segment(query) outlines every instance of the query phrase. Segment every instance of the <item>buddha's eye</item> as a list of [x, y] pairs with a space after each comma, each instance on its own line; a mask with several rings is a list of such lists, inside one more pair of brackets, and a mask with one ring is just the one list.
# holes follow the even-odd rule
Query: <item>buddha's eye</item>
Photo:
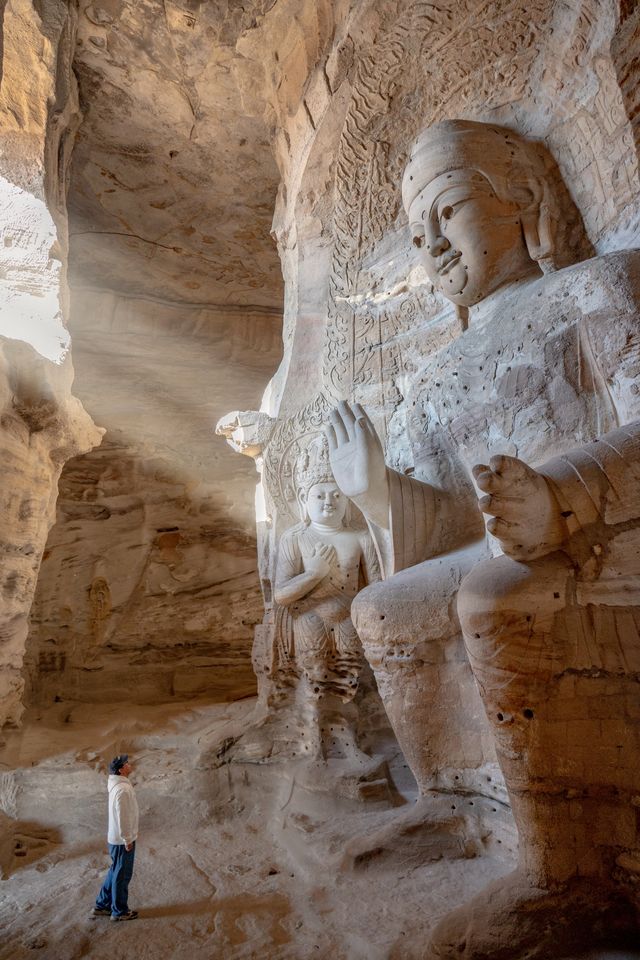
[[440, 215], [440, 219], [446, 221], [450, 220], [453, 215], [454, 211], [452, 206], [448, 205], [442, 209]]

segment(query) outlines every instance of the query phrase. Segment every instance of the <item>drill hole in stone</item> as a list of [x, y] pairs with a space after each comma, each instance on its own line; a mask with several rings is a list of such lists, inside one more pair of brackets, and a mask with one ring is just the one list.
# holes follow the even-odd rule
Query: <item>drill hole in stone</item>
[[525, 708], [523, 711], [523, 715], [526, 719], [530, 720], [534, 718], [534, 714], [533, 710], [529, 708]]

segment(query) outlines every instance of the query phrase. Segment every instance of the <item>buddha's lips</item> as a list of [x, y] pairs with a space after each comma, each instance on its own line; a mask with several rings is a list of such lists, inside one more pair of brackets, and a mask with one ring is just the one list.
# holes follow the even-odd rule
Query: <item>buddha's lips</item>
[[439, 266], [437, 266], [437, 273], [442, 276], [446, 275], [449, 271], [461, 258], [462, 254], [457, 252], [443, 260]]

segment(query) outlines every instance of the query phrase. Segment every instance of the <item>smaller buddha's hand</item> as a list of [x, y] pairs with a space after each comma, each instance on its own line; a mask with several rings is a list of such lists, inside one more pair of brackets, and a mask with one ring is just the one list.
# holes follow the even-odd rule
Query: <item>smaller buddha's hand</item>
[[543, 556], [560, 548], [567, 538], [568, 532], [555, 495], [547, 480], [521, 460], [507, 456], [496, 456], [491, 458], [490, 465], [478, 464], [472, 469], [477, 486], [486, 495], [479, 498], [479, 508], [490, 517], [486, 522], [487, 530], [499, 540], [505, 554], [517, 560], [530, 560]]
[[326, 428], [332, 472], [339, 487], [346, 496], [353, 500], [366, 517], [383, 526], [388, 524], [388, 495], [386, 469], [382, 444], [370, 419], [360, 404], [342, 402], [330, 413], [330, 423]]
[[305, 572], [312, 573], [320, 580], [328, 575], [337, 555], [334, 547], [328, 544], [316, 544], [313, 555], [303, 558]]

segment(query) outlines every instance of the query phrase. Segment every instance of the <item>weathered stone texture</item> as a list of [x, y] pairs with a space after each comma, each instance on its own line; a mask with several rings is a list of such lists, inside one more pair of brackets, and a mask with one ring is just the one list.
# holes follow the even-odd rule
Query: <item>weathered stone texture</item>
[[[272, 117], [266, 101], [265, 48], [242, 54], [243, 37], [257, 30], [273, 3], [184, 5], [159, 1], [82, 3], [78, 7], [74, 68], [84, 117], [73, 146], [69, 196], [73, 298], [71, 326], [80, 397], [107, 432], [100, 452], [72, 463], [62, 479], [57, 524], [50, 539], [33, 616], [28, 662], [32, 701], [54, 697], [109, 698], [151, 700], [205, 693], [232, 698], [254, 689], [248, 653], [253, 622], [260, 617], [261, 594], [255, 569], [254, 472], [212, 437], [212, 426], [228, 406], [227, 395], [254, 407], [279, 360], [281, 274], [270, 229], [278, 173], [269, 142]], [[130, 679], [122, 686], [124, 667]]]
[[70, 203], [73, 282], [138, 295], [154, 295], [180, 302], [255, 304], [279, 308], [283, 287], [275, 249], [269, 238], [278, 172], [269, 146], [271, 118], [264, 98], [266, 81], [262, 55], [245, 58], [239, 48], [245, 34], [254, 30], [272, 4], [262, 0], [246, 4], [182, 4], [161, 0], [88, 3], [82, 0], [75, 63], [85, 118], [74, 146]]
[[0, 574], [2, 605], [0, 609], [0, 723], [17, 723], [22, 713], [22, 662], [29, 612], [46, 537], [53, 520], [58, 477], [65, 460], [96, 445], [101, 435], [70, 391], [73, 377], [65, 326], [67, 245], [64, 197], [67, 155], [64, 144], [77, 119], [77, 98], [71, 63], [75, 25], [74, 9], [65, 3], [33, 4], [24, 0], [13, 0], [4, 5], [1, 25], [2, 83], [0, 90], [0, 131], [3, 147], [0, 163], [0, 357], [0, 455], [3, 467]]
[[611, 54], [624, 104], [625, 111], [633, 130], [637, 148], [640, 138], [640, 66], [638, 62], [637, 48], [640, 35], [640, 9], [634, 0], [622, 0], [619, 4], [619, 23], [611, 44]]
[[27, 658], [32, 699], [128, 700], [151, 702], [202, 695], [232, 700], [256, 689], [249, 659], [253, 624], [261, 618], [262, 598], [256, 572], [254, 510], [255, 473], [249, 462], [235, 456], [213, 437], [213, 425], [225, 408], [230, 389], [249, 405], [257, 402], [262, 387], [280, 354], [279, 317], [272, 310], [188, 307], [87, 292], [73, 294], [70, 325], [78, 371], [75, 388], [94, 417], [107, 431], [101, 448], [68, 463], [61, 480], [56, 523], [49, 539], [34, 605]]

